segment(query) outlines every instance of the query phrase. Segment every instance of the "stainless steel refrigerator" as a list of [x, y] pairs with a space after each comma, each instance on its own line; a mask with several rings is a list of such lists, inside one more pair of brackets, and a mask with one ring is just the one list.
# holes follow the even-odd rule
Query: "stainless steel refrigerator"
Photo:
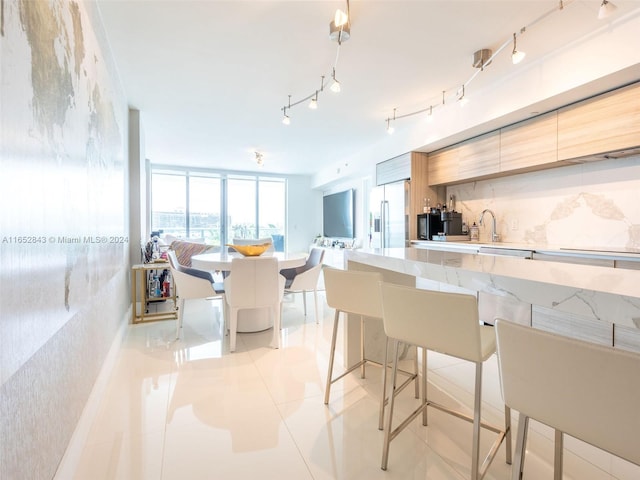
[[410, 181], [405, 180], [378, 186], [373, 188], [370, 196], [369, 235], [369, 247], [374, 248], [409, 247], [409, 225]]

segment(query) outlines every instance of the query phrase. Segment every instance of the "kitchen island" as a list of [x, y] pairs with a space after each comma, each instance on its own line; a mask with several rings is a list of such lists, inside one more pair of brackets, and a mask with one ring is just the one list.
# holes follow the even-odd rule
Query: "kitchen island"
[[[507, 301], [530, 310], [530, 315], [525, 321], [536, 327], [599, 343], [640, 351], [640, 271], [636, 270], [567, 263], [539, 261], [514, 256], [481, 254], [473, 251], [419, 248], [389, 248], [391, 249], [351, 250], [345, 251], [345, 269], [381, 271], [388, 282], [399, 278], [403, 284], [413, 284], [419, 287], [453, 291], [464, 291]], [[347, 363], [351, 365], [359, 336], [359, 330], [353, 321], [347, 332]]]

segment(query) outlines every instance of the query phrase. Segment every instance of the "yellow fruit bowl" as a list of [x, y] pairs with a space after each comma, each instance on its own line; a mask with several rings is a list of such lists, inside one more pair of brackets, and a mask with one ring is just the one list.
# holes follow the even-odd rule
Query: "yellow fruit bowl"
[[271, 245], [270, 243], [266, 243], [262, 244], [249, 245], [245, 245], [225, 244], [234, 249], [238, 252], [245, 256], [258, 256], [265, 252]]

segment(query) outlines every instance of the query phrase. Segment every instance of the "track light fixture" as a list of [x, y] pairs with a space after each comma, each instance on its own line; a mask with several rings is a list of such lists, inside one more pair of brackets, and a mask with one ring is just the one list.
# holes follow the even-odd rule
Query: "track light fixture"
[[598, 19], [603, 19], [611, 15], [617, 8], [617, 6], [611, 2], [607, 0], [603, 0], [600, 6], [598, 13]]
[[[472, 67], [478, 68], [469, 79], [462, 84], [462, 88], [453, 91], [449, 90], [442, 90], [442, 94], [441, 101], [436, 100], [426, 108], [396, 116], [394, 111], [393, 119], [389, 118], [386, 119], [387, 127], [387, 131], [393, 131], [392, 121], [403, 118], [420, 114], [424, 112], [429, 112], [429, 119], [432, 119], [433, 109], [440, 107], [444, 108], [448, 99], [456, 99], [462, 107], [468, 100], [465, 95], [465, 87], [471, 83], [480, 72], [484, 71], [484, 67], [489, 65], [493, 59], [512, 44], [511, 57], [513, 63], [516, 64], [523, 60], [526, 54], [517, 50], [516, 38], [535, 25], [545, 20], [556, 11], [562, 11], [575, 0], [558, 0], [557, 5], [544, 13], [525, 26], [521, 28], [519, 33], [514, 33], [495, 51], [488, 49], [482, 49], [477, 51], [473, 54]], [[602, 0], [598, 14], [599, 19], [605, 18], [613, 13], [617, 8], [610, 0]]]
[[256, 151], [255, 154], [255, 160], [258, 166], [262, 167], [264, 165], [264, 161], [263, 154], [260, 152]]
[[[517, 50], [516, 37], [516, 33], [513, 33], [513, 44], [512, 57], [512, 62], [514, 65], [519, 63], [525, 58], [526, 54], [527, 53]], [[521, 33], [525, 30], [524, 26], [521, 32]]]
[[[330, 32], [329, 36], [331, 40], [337, 41], [338, 45], [335, 61], [332, 70], [332, 82], [330, 88], [331, 91], [337, 93], [341, 91], [341, 83], [336, 79], [335, 72], [339, 56], [339, 50], [342, 43], [350, 38], [350, 23], [351, 17], [349, 0], [346, 0], [346, 12], [338, 9], [330, 23]], [[324, 82], [325, 76], [322, 76], [322, 80], [320, 89], [302, 98], [291, 103], [291, 96], [289, 96], [289, 101], [288, 105], [281, 108], [283, 112], [283, 123], [289, 126], [290, 120], [286, 112], [293, 107], [305, 102], [309, 101], [308, 106], [311, 109], [317, 109], [318, 103], [318, 93], [324, 91], [325, 84]]]

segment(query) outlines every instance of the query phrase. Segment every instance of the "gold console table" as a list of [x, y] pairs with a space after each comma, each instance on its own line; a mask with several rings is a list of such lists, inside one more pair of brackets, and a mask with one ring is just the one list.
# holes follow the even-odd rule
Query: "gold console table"
[[[176, 290], [173, 281], [171, 281], [170, 288], [170, 295], [161, 297], [150, 296], [149, 288], [148, 275], [150, 271], [159, 270], [157, 271], [169, 270], [169, 266], [168, 262], [155, 262], [144, 264], [137, 264], [132, 266], [132, 277], [131, 281], [132, 289], [133, 314], [132, 323], [137, 323], [154, 320], [160, 320], [177, 319], [177, 313]], [[169, 306], [167, 310], [154, 312], [151, 313], [147, 311], [149, 305], [172, 301], [174, 307]], [[140, 293], [140, 299], [138, 299], [138, 289]]]

